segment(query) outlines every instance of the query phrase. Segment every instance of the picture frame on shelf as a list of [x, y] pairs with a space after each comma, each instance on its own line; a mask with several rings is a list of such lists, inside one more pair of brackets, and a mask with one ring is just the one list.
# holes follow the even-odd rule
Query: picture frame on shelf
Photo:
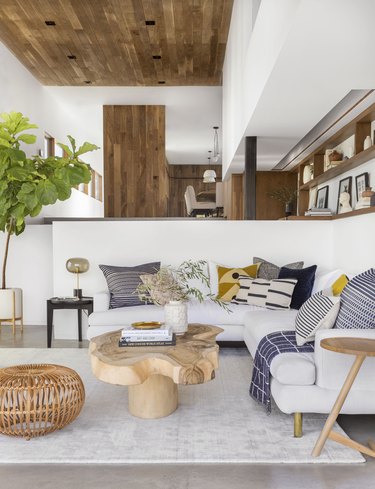
[[327, 208], [328, 206], [328, 200], [329, 186], [327, 185], [317, 190], [316, 203], [316, 208], [320, 209]]
[[308, 209], [311, 209], [315, 207], [316, 206], [317, 198], [317, 187], [311, 187], [309, 191], [309, 200]]
[[340, 196], [343, 192], [347, 192], [350, 196], [350, 200], [349, 202], [351, 206], [352, 196], [352, 177], [350, 176], [343, 179], [339, 181], [339, 187], [337, 199], [337, 214], [339, 214], [340, 208]]
[[362, 196], [362, 192], [365, 191], [366, 187], [369, 187], [369, 172], [365, 172], [355, 177], [356, 187], [356, 198], [358, 202]]

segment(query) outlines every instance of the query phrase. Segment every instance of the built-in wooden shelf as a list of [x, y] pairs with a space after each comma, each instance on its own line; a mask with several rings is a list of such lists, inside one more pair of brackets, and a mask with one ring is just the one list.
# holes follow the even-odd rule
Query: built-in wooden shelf
[[375, 157], [375, 144], [369, 148], [360, 152], [351, 158], [344, 161], [335, 167], [329, 169], [315, 178], [304, 184], [300, 186], [300, 190], [307, 190], [321, 184], [357, 167], [370, 160]]
[[291, 216], [280, 219], [283, 220], [333, 220], [347, 218], [367, 214], [375, 213], [375, 206], [371, 207], [357, 210], [353, 210], [349, 212], [341, 214], [330, 216]]

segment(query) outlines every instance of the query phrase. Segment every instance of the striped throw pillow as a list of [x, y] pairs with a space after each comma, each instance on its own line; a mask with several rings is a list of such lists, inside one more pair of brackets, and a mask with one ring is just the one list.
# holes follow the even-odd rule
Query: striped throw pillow
[[293, 293], [294, 288], [297, 282], [297, 279], [277, 279], [273, 280], [257, 279], [252, 279], [247, 276], [239, 275], [239, 281], [240, 287], [235, 299], [231, 302], [238, 304], [254, 305], [271, 309], [289, 309]]
[[340, 306], [340, 296], [333, 296], [331, 290], [327, 289], [326, 291], [319, 291], [308, 299], [301, 307], [297, 315], [295, 324], [296, 332], [296, 339], [297, 345], [301, 346], [308, 342], [313, 341], [318, 330], [323, 329], [331, 329], [334, 325]]
[[344, 289], [341, 295], [341, 305], [335, 327], [341, 329], [375, 329], [375, 269], [373, 268], [362, 273], [351, 279]]
[[142, 282], [140, 275], [156, 273], [160, 268], [160, 262], [153, 262], [132, 267], [123, 267], [104, 265], [99, 265], [99, 267], [103, 273], [107, 283], [110, 294], [110, 309], [143, 305], [146, 304], [140, 300], [136, 291], [137, 288]]

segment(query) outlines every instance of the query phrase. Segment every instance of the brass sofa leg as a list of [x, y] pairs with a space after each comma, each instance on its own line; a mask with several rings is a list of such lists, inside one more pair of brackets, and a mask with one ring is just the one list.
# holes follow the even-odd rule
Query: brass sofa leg
[[303, 414], [298, 412], [296, 413], [294, 413], [294, 437], [298, 438], [302, 437], [303, 433], [302, 430], [303, 418]]

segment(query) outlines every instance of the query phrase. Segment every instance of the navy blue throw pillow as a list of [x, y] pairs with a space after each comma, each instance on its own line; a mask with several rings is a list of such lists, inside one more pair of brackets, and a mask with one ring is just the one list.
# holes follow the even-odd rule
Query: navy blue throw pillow
[[294, 290], [290, 307], [293, 309], [299, 309], [302, 305], [311, 295], [315, 279], [315, 275], [317, 267], [318, 266], [314, 265], [303, 269], [291, 269], [284, 267], [281, 268], [278, 279], [279, 277], [284, 279], [289, 278], [297, 279], [298, 281], [294, 289]]

